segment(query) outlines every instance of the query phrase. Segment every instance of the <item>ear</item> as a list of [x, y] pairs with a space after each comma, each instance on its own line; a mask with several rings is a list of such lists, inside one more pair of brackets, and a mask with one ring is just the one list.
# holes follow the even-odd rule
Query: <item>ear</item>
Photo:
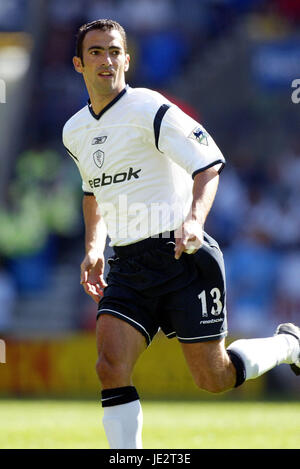
[[125, 65], [124, 69], [126, 73], [129, 69], [130, 58], [129, 54], [126, 54]]
[[82, 74], [83, 70], [82, 71], [83, 67], [82, 62], [80, 58], [81, 57], [74, 56], [72, 60], [73, 62], [74, 67], [77, 72]]

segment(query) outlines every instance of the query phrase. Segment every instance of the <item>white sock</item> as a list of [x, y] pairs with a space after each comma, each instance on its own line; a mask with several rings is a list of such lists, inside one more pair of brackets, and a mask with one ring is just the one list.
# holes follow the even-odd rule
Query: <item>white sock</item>
[[246, 376], [246, 380], [254, 379], [263, 374], [277, 365], [284, 363], [292, 364], [297, 361], [299, 354], [299, 342], [294, 336], [287, 334], [279, 334], [272, 337], [252, 339], [241, 339], [234, 342], [227, 348], [237, 354], [242, 360], [245, 366]]
[[143, 415], [141, 405], [139, 400], [134, 401], [123, 404], [106, 407], [104, 407], [103, 425], [111, 449], [142, 449], [142, 435]]

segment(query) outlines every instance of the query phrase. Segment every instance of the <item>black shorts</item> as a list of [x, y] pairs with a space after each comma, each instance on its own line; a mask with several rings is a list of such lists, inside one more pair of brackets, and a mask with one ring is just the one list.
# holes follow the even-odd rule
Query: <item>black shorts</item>
[[174, 233], [170, 232], [170, 237], [154, 237], [123, 247], [114, 247], [115, 256], [108, 260], [110, 270], [106, 280], [108, 285], [104, 290], [104, 295], [99, 304], [97, 318], [102, 314], [109, 314], [117, 317], [129, 323], [144, 335], [148, 345], [160, 327], [168, 338], [177, 337], [180, 342], [187, 343], [192, 343], [219, 339], [227, 335], [225, 276], [223, 256], [217, 242], [205, 233], [203, 246], [194, 254], [183, 253], [178, 261], [174, 257]]

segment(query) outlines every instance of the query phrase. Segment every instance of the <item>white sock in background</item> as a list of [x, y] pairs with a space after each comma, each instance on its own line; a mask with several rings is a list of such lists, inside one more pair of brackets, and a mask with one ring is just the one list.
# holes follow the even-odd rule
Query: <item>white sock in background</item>
[[254, 379], [263, 374], [277, 365], [284, 363], [292, 364], [297, 361], [299, 354], [299, 343], [297, 339], [291, 335], [287, 334], [279, 334], [272, 337], [252, 339], [241, 339], [234, 342], [229, 346], [227, 350], [235, 352], [242, 360], [245, 366], [246, 380]]

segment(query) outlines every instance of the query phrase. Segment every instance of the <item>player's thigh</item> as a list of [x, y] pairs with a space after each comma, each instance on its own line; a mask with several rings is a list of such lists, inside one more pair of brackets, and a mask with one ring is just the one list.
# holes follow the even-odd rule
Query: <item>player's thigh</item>
[[222, 391], [233, 386], [235, 381], [235, 371], [227, 353], [225, 347], [225, 339], [224, 339], [195, 343], [181, 343], [181, 345], [186, 361], [194, 380], [199, 387], [210, 390]]
[[186, 361], [191, 371], [198, 373], [203, 370], [209, 369], [215, 365], [223, 361], [226, 354], [225, 345], [224, 347], [225, 339], [221, 339], [219, 340], [213, 340], [204, 342], [192, 343], [181, 343], [182, 350], [184, 354]]
[[108, 361], [112, 366], [121, 365], [126, 366], [130, 369], [132, 369], [137, 360], [147, 346], [145, 337], [136, 329], [128, 323], [114, 316], [107, 314], [101, 314], [97, 320], [96, 331], [96, 337], [98, 356], [100, 360], [102, 359]]

